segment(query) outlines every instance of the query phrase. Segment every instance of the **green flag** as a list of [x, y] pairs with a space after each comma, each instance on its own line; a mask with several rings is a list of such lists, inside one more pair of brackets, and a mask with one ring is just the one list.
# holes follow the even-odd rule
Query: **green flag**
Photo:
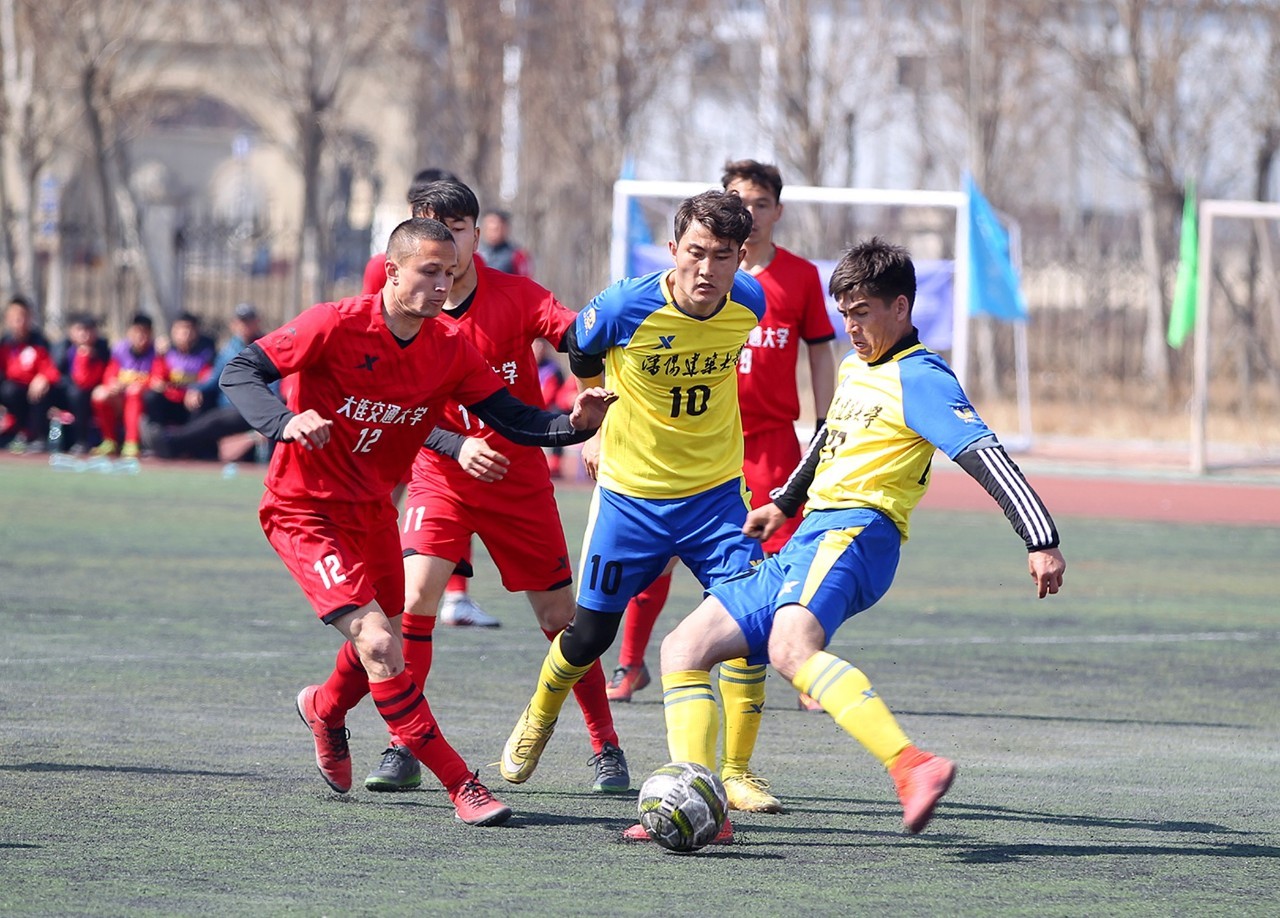
[[1198, 263], [1198, 235], [1196, 191], [1194, 181], [1188, 180], [1186, 184], [1179, 257], [1167, 336], [1168, 345], [1176, 349], [1181, 348], [1195, 325]]

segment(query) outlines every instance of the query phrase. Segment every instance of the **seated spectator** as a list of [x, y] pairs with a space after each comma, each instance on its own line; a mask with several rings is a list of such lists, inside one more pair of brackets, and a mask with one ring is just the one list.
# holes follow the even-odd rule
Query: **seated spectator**
[[183, 312], [171, 324], [169, 348], [153, 362], [147, 390], [144, 394], [144, 413], [147, 421], [164, 427], [181, 425], [192, 419], [200, 410], [204, 400], [198, 386], [211, 378], [214, 356], [211, 342], [201, 336], [199, 318], [192, 314]]
[[103, 382], [111, 353], [106, 341], [100, 337], [97, 318], [86, 314], [76, 314], [69, 320], [66, 340], [54, 348], [54, 360], [63, 379], [55, 389], [54, 405], [71, 415], [71, 421], [64, 424], [60, 447], [76, 455], [83, 455], [95, 441], [102, 439], [96, 427], [91, 395]]
[[[235, 308], [229, 327], [231, 335], [217, 355], [209, 378], [192, 388], [199, 396], [200, 413], [185, 424], [173, 427], [166, 427], [148, 421], [143, 427], [144, 445], [160, 458], [173, 458], [183, 456], [200, 459], [216, 459], [241, 458], [221, 455], [219, 449], [220, 441], [238, 434], [249, 434], [252, 428], [222, 394], [218, 384], [223, 368], [246, 347], [261, 337], [264, 331], [256, 308], [248, 303], [242, 303]], [[245, 437], [242, 454], [254, 445], [253, 437]]]
[[103, 438], [101, 444], [93, 450], [93, 454], [110, 456], [118, 451], [127, 458], [137, 457], [140, 450], [141, 424], [144, 411], [143, 401], [156, 357], [152, 320], [147, 315], [140, 313], [133, 317], [125, 338], [114, 346], [101, 385], [94, 389], [91, 397], [95, 419]]
[[46, 449], [49, 421], [49, 411], [53, 404], [53, 387], [59, 383], [61, 376], [51, 356], [47, 340], [33, 324], [31, 303], [22, 296], [14, 295], [6, 308], [4, 317], [5, 333], [0, 339], [0, 403], [7, 412], [0, 424], [0, 444], [15, 452], [40, 452]]

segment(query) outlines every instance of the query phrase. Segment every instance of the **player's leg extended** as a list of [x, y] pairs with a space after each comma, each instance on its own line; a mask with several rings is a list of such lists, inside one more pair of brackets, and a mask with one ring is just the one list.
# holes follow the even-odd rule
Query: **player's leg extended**
[[634, 500], [597, 488], [593, 495], [579, 571], [578, 600], [573, 621], [555, 637], [543, 663], [533, 696], [505, 745], [499, 769], [507, 780], [517, 784], [530, 778], [550, 736], [568, 691], [582, 678], [612, 644], [628, 599], [658, 574], [671, 553], [659, 554], [654, 545], [669, 542], [669, 537], [645, 501]]
[[[630, 789], [630, 777], [625, 757], [620, 746], [607, 696], [603, 670], [598, 659], [573, 686], [574, 696], [583, 714], [593, 752], [590, 762], [596, 770], [593, 790], [599, 792], [624, 792]], [[576, 609], [571, 588], [567, 585], [551, 591], [528, 591], [527, 596], [544, 633], [551, 642], [573, 618]]]
[[408, 746], [415, 758], [429, 768], [449, 793], [460, 820], [477, 825], [491, 825], [503, 822], [511, 815], [510, 809], [492, 797], [444, 737], [425, 697], [405, 669], [400, 636], [384, 614], [370, 605], [343, 616], [333, 622], [355, 647], [370, 678], [370, 691], [379, 712], [393, 734]]
[[887, 590], [896, 568], [900, 539], [893, 525], [877, 514], [865, 522], [856, 511], [838, 511], [850, 514], [849, 525], [816, 533], [803, 525], [779, 559], [800, 558], [800, 563], [784, 568], [798, 602], [778, 608], [769, 640], [769, 661], [800, 691], [814, 697], [828, 714], [888, 769], [904, 807], [904, 823], [910, 832], [921, 832], [955, 775], [953, 763], [915, 748], [865, 674], [848, 662], [824, 650], [840, 623], [876, 602]]

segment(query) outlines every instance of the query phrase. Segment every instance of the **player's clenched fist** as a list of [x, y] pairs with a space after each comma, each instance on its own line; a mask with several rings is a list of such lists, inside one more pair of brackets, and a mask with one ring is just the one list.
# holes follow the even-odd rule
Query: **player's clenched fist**
[[330, 441], [333, 421], [322, 418], [314, 409], [309, 409], [289, 419], [282, 433], [282, 440], [300, 443], [307, 450], [322, 448]]
[[569, 418], [571, 426], [576, 430], [597, 429], [602, 423], [608, 408], [618, 397], [614, 392], [602, 387], [591, 387], [581, 391], [575, 399], [574, 406]]

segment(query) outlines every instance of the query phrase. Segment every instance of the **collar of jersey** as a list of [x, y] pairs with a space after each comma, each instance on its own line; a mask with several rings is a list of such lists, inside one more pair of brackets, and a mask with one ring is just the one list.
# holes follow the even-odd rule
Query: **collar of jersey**
[[913, 326], [910, 332], [901, 339], [881, 358], [868, 364], [871, 367], [877, 367], [885, 364], [895, 359], [911, 349], [920, 345], [918, 330]]

